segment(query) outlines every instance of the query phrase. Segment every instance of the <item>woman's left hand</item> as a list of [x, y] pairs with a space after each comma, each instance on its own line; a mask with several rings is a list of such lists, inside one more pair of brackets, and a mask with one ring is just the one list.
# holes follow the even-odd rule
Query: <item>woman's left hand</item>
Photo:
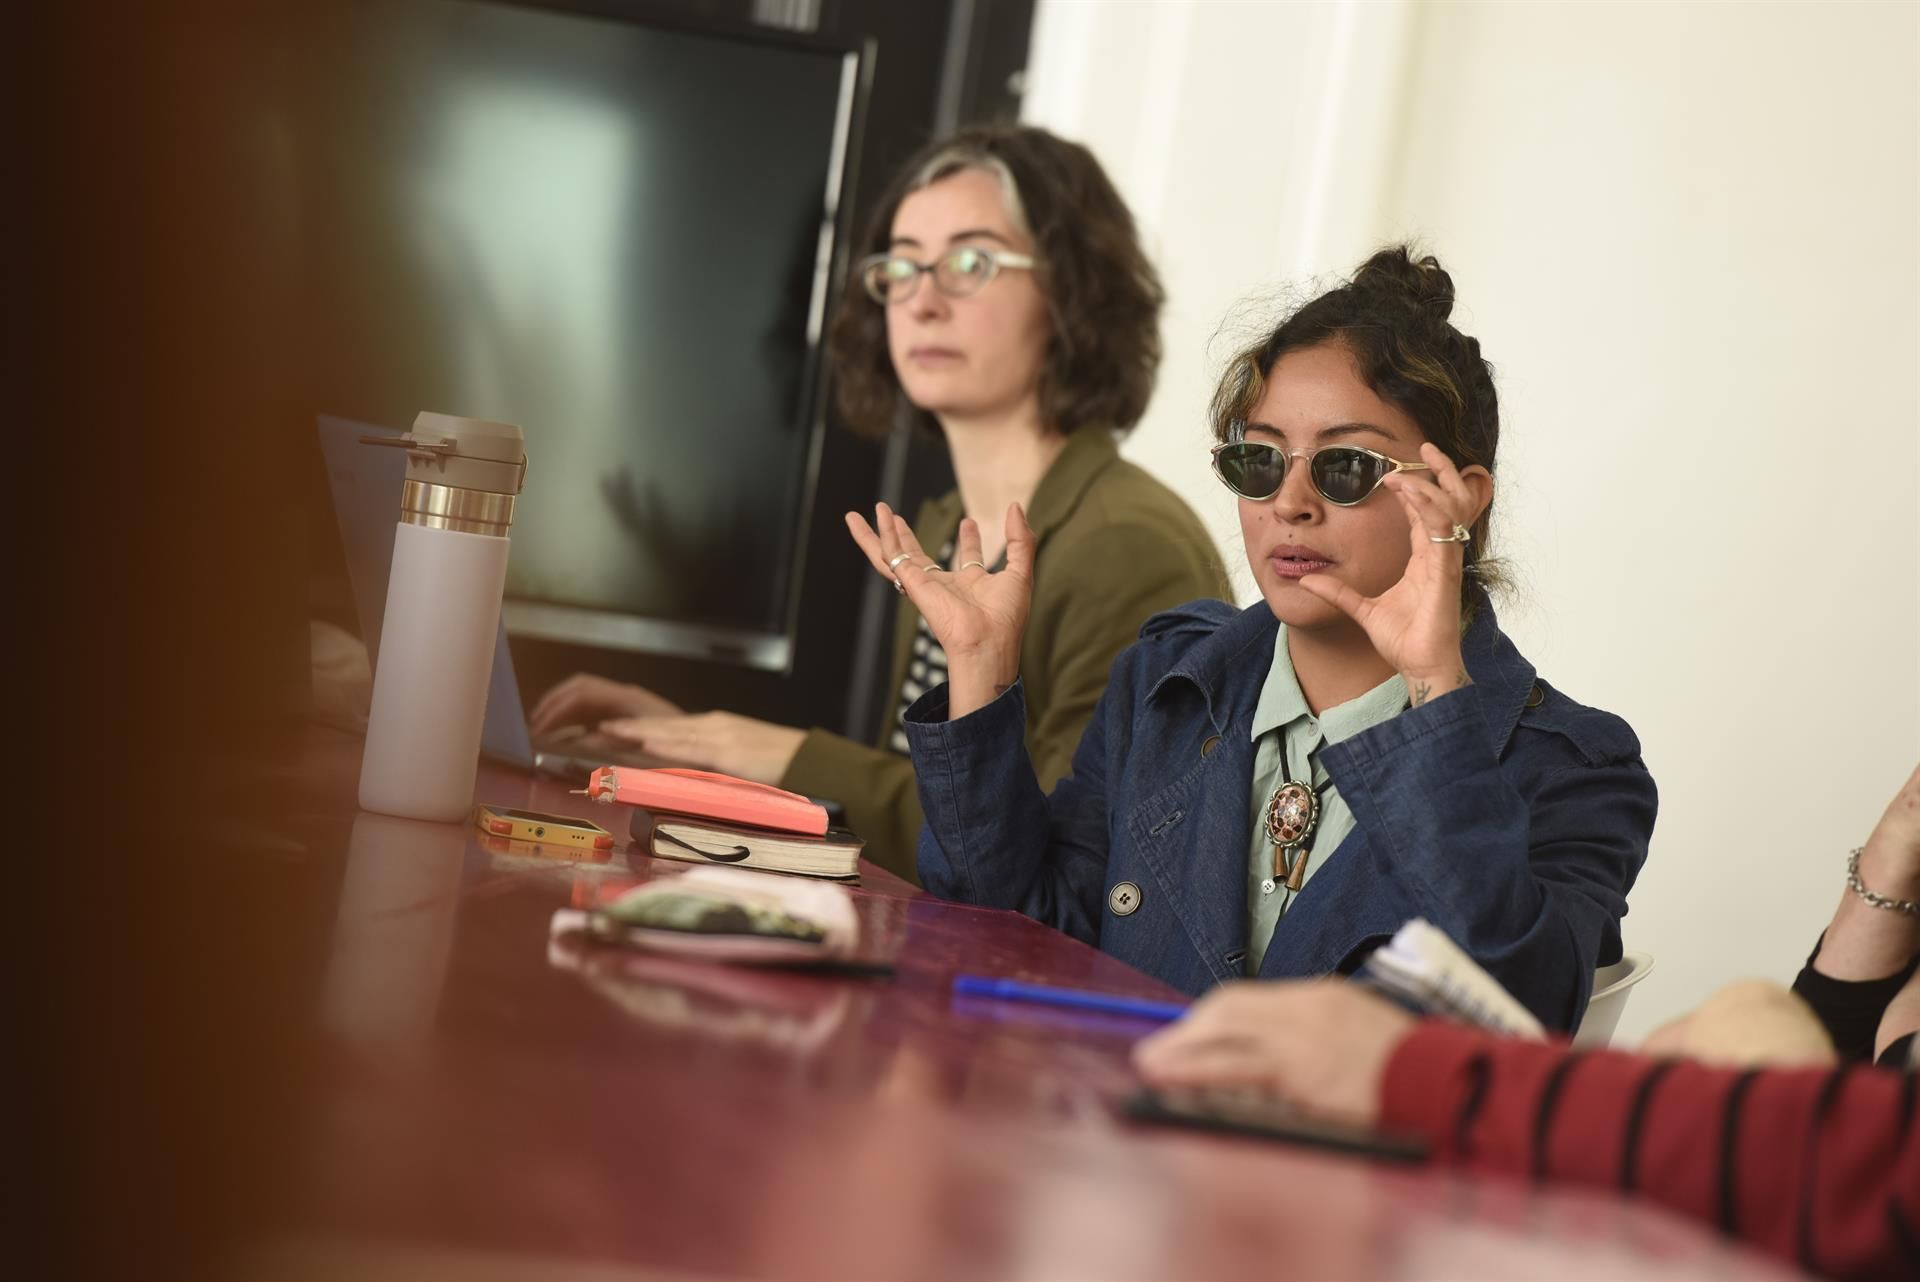
[[1404, 677], [1414, 707], [1470, 682], [1461, 654], [1461, 589], [1465, 544], [1448, 539], [1459, 529], [1469, 528], [1486, 505], [1444, 452], [1429, 442], [1420, 447], [1421, 460], [1429, 465], [1431, 473], [1398, 472], [1382, 482], [1399, 499], [1409, 518], [1410, 559], [1402, 578], [1377, 597], [1367, 597], [1329, 574], [1310, 575], [1298, 581], [1302, 588], [1346, 613], [1362, 628], [1376, 651]]
[[634, 745], [650, 755], [694, 768], [714, 771], [765, 784], [779, 785], [806, 736], [803, 731], [725, 712], [710, 712], [693, 715], [619, 718], [600, 723], [599, 730], [608, 736]]

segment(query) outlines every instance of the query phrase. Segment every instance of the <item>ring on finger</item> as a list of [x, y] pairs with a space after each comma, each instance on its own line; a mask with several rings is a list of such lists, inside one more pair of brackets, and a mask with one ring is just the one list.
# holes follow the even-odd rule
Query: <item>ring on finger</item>
[[984, 561], [976, 559], [965, 562], [957, 568], [961, 570], [974, 567], [978, 567], [984, 570], [988, 570], [989, 568]]
[[897, 594], [904, 595], [905, 591], [904, 584], [898, 577], [893, 577], [892, 582]]
[[1430, 542], [1437, 543], [1451, 543], [1466, 544], [1471, 541], [1471, 531], [1463, 525], [1456, 523], [1452, 527], [1451, 533], [1445, 536], [1428, 536]]
[[888, 560], [887, 567], [889, 571], [896, 571], [902, 562], [909, 560], [912, 554], [909, 552], [902, 552]]

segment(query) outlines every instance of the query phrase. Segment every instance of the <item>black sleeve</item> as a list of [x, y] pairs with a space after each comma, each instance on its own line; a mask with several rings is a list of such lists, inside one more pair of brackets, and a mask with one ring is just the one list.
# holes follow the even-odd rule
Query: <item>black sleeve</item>
[[1886, 1008], [1920, 965], [1920, 954], [1913, 957], [1902, 969], [1884, 978], [1860, 981], [1840, 980], [1818, 972], [1813, 965], [1821, 950], [1818, 943], [1792, 985], [1793, 991], [1808, 1002], [1829, 1035], [1842, 1062], [1872, 1061], [1875, 1037]]
[[1910, 1032], [1892, 1040], [1875, 1061], [1879, 1067], [1900, 1070], [1909, 1070], [1913, 1065], [1913, 1049], [1916, 1033]]

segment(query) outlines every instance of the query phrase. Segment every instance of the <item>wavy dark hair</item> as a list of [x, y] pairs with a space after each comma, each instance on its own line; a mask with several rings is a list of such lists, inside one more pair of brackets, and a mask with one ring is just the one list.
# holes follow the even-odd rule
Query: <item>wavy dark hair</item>
[[[1257, 405], [1276, 361], [1289, 352], [1336, 342], [1349, 352], [1360, 380], [1380, 398], [1404, 411], [1457, 466], [1478, 465], [1494, 471], [1499, 433], [1499, 413], [1492, 366], [1481, 355], [1479, 343], [1449, 322], [1456, 295], [1452, 279], [1433, 255], [1420, 255], [1405, 244], [1381, 249], [1366, 260], [1349, 280], [1299, 307], [1262, 340], [1233, 355], [1212, 398], [1211, 427], [1216, 441], [1228, 441]], [[1475, 585], [1495, 586], [1504, 580], [1488, 546], [1492, 503], [1473, 524], [1465, 552], [1467, 573], [1462, 582], [1463, 606], [1470, 615], [1480, 595]]]
[[[1029, 125], [972, 126], [930, 143], [908, 160], [880, 199], [863, 237], [855, 246], [855, 260], [888, 250], [895, 213], [907, 195], [955, 173], [977, 168], [1000, 178], [1011, 219], [1033, 239], [1039, 261], [1034, 277], [1049, 307], [1053, 328], [1039, 386], [1040, 416], [1050, 428], [1069, 433], [1091, 425], [1125, 433], [1140, 420], [1150, 399], [1162, 351], [1158, 323], [1165, 290], [1138, 240], [1133, 217], [1097, 160], [1086, 148]], [[892, 430], [901, 389], [888, 352], [885, 313], [852, 278], [845, 282], [827, 340], [841, 413], [851, 428], [878, 438]], [[931, 415], [918, 416], [931, 428]]]

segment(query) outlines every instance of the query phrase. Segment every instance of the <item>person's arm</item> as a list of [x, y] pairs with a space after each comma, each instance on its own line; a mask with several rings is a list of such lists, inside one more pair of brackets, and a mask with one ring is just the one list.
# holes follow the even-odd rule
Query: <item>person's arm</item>
[[1794, 984], [1794, 990], [1813, 1007], [1843, 1059], [1869, 1059], [1920, 1023], [1920, 998], [1906, 992], [1920, 967], [1920, 915], [1900, 906], [1920, 902], [1920, 767], [1915, 768], [1888, 806], [1860, 851], [1856, 874], [1865, 895], [1847, 887], [1824, 934]]
[[1561, 1043], [1511, 1039], [1437, 1019], [1419, 1020], [1347, 980], [1225, 984], [1195, 1004], [1182, 1019], [1137, 1044], [1132, 1058], [1142, 1077], [1154, 1086], [1255, 1091], [1317, 1114], [1428, 1140], [1436, 1162], [1556, 1183], [1585, 1184], [1656, 1202], [1823, 1274], [1848, 1278], [1920, 1277], [1920, 1127], [1913, 1074], [1877, 1069], [1782, 1068], [1741, 1070], [1613, 1052], [1577, 1053]]
[[924, 888], [943, 898], [1018, 911], [1095, 946], [1099, 943], [1108, 843], [1106, 803], [1106, 722], [1114, 702], [1111, 687], [1098, 703], [1074, 757], [1072, 772], [1048, 796], [1041, 788], [1022, 739], [1026, 721], [1025, 691], [1019, 683], [983, 708], [949, 719], [946, 686], [936, 687], [909, 709], [905, 724], [927, 820], [920, 837], [918, 868]]
[[1379, 1125], [1428, 1137], [1438, 1160], [1477, 1170], [1613, 1189], [1662, 1204], [1822, 1275], [1847, 1278], [1920, 1277], [1920, 1119], [1916, 1119], [1914, 1075], [1880, 1070], [1777, 1069], [1744, 1071], [1611, 1052], [1575, 1053], [1560, 1044], [1506, 1040], [1460, 1026], [1427, 1020], [1394, 1047], [1382, 1080]]
[[[1038, 710], [1028, 707], [1023, 732], [1030, 766], [1043, 793], [1051, 791], [1068, 772], [1117, 656], [1135, 640], [1144, 621], [1163, 609], [1224, 592], [1226, 585], [1210, 547], [1192, 547], [1160, 528], [1108, 523], [1050, 542], [1021, 646], [1023, 692], [1033, 690]], [[791, 790], [835, 798], [845, 806], [849, 826], [868, 840], [869, 858], [917, 883], [914, 853], [924, 816], [909, 761], [816, 729], [807, 735], [780, 785]]]
[[1380, 844], [1408, 903], [1449, 936], [1550, 1028], [1571, 1031], [1584, 1007], [1603, 942], [1618, 929], [1627, 890], [1646, 857], [1657, 806], [1657, 793], [1630, 733], [1615, 719], [1591, 712], [1593, 765], [1576, 759], [1545, 779], [1529, 798], [1520, 795], [1495, 756], [1490, 733], [1473, 693], [1464, 689], [1414, 708], [1324, 752], [1323, 758], [1367, 839]]
[[1863, 890], [1884, 902], [1878, 906], [1850, 887], [1844, 891], [1813, 963], [1821, 974], [1845, 981], [1869, 980], [1892, 974], [1907, 965], [1920, 951], [1920, 915], [1894, 905], [1920, 903], [1920, 766], [1916, 766], [1889, 804], [1860, 852], [1857, 875]]
[[1655, 791], [1632, 734], [1618, 719], [1592, 713], [1566, 729], [1578, 748], [1559, 771], [1528, 785], [1531, 796], [1521, 797], [1500, 766], [1477, 699], [1462, 689], [1472, 683], [1462, 650], [1463, 539], [1491, 498], [1491, 477], [1482, 466], [1459, 468], [1431, 443], [1419, 447], [1428, 472], [1396, 472], [1381, 483], [1400, 499], [1409, 522], [1409, 561], [1399, 581], [1370, 598], [1332, 574], [1308, 574], [1299, 586], [1344, 612], [1364, 631], [1376, 652], [1402, 676], [1411, 707], [1401, 715], [1323, 752], [1322, 758], [1368, 841], [1381, 843], [1406, 906], [1444, 931], [1551, 1028], [1572, 1029], [1584, 1008], [1602, 942], [1616, 932], [1627, 890], [1645, 857], [1656, 805]]
[[[960, 568], [948, 572], [926, 555], [906, 522], [881, 503], [871, 527], [856, 513], [846, 518], [850, 532], [877, 572], [888, 577], [913, 602], [947, 654], [949, 680], [909, 707], [904, 722], [927, 824], [922, 833], [918, 870], [925, 888], [942, 897], [1019, 910], [1092, 942], [1097, 940], [1098, 914], [1086, 901], [1098, 896], [1105, 859], [1105, 810], [1098, 749], [1081, 744], [1090, 764], [1074, 790], [1062, 786], [1050, 807], [1025, 748], [1026, 708], [1018, 672], [1022, 640], [1032, 600], [1035, 538], [1018, 503], [1008, 509], [1006, 565], [992, 574], [981, 565], [979, 530], [971, 519], [962, 519], [955, 538]], [[1086, 739], [1096, 740], [1097, 709]]]

